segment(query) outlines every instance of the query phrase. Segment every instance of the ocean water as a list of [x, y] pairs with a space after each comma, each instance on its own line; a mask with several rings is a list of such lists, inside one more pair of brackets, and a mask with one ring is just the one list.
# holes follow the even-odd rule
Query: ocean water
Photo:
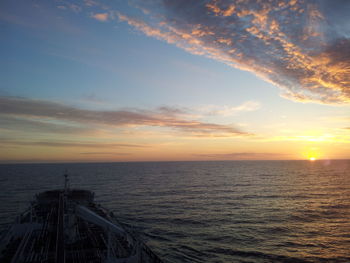
[[64, 170], [68, 169], [72, 187], [86, 188], [95, 191], [97, 201], [114, 212], [122, 222], [132, 227], [149, 246], [166, 262], [254, 262], [350, 262], [350, 160], [326, 161], [238, 161], [204, 162], [104, 163], [76, 164], [38, 164], [0, 165], [0, 228], [13, 221], [17, 214], [27, 207], [34, 194], [49, 189], [62, 187]]

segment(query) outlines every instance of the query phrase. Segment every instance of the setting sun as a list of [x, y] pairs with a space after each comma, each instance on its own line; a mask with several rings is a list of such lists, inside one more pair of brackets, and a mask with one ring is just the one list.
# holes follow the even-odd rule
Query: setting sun
[[310, 157], [309, 160], [311, 161], [315, 161], [317, 159], [314, 157]]

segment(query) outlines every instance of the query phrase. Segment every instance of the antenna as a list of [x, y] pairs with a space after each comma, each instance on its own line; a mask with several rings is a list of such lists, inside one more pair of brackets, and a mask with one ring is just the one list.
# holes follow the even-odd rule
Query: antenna
[[69, 184], [68, 172], [66, 168], [64, 175], [65, 179], [65, 182], [64, 189], [66, 193], [68, 192]]

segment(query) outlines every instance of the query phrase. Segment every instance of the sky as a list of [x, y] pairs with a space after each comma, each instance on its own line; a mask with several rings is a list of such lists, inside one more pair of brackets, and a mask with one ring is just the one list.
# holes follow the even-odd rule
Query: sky
[[142, 161], [243, 160], [350, 159], [350, 0], [267, 0], [263, 1], [253, 0], [118, 0], [113, 1], [87, 0], [66, 1], [62, 0], [5, 0], [0, 2], [0, 28], [1, 32], [0, 51], [0, 162], [95, 162]]

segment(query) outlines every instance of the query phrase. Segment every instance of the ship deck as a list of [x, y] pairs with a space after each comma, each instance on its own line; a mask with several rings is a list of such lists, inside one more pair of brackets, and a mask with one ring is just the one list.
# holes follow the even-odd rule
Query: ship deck
[[[107, 231], [100, 222], [107, 224], [113, 224], [118, 228], [122, 228], [106, 210], [93, 202], [94, 195], [92, 192], [83, 190], [71, 190], [68, 192], [61, 190], [54, 190], [39, 194], [28, 211], [20, 216], [17, 223], [8, 231], [7, 235], [3, 240], [6, 244], [0, 257], [0, 262], [7, 263], [23, 262], [34, 263], [45, 262], [70, 263], [91, 262], [89, 263], [105, 262], [112, 256], [117, 259], [130, 258], [135, 250], [135, 245], [137, 241], [133, 235], [120, 235], [116, 232]], [[151, 262], [158, 263], [162, 262], [146, 245], [142, 244], [139, 257], [144, 262]], [[77, 217], [76, 210], [77, 205], [82, 206], [93, 216], [99, 220], [95, 221], [78, 216]], [[134, 262], [130, 260], [124, 262]]]

